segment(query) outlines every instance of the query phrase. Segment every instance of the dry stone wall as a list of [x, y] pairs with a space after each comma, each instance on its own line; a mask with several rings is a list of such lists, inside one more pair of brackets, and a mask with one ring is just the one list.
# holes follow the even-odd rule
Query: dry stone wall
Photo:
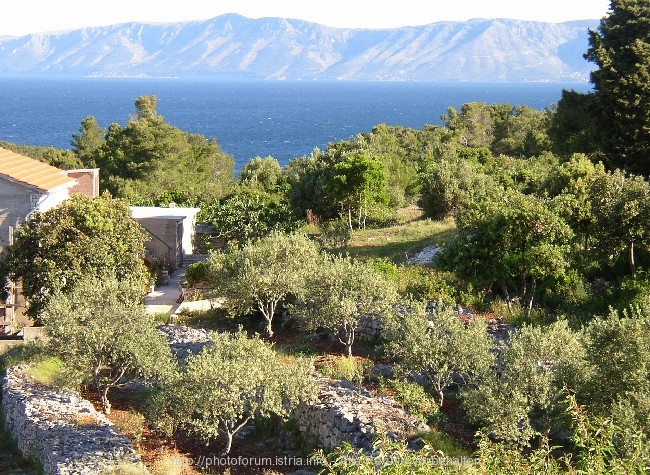
[[173, 354], [180, 363], [184, 364], [189, 356], [198, 354], [207, 345], [213, 344], [209, 331], [202, 329], [188, 327], [180, 325], [170, 324], [158, 326], [158, 330], [164, 335]]
[[30, 379], [22, 367], [14, 367], [7, 370], [3, 379], [2, 392], [2, 408], [5, 424], [17, 444], [18, 448], [25, 458], [37, 461], [43, 468], [44, 475], [97, 475], [128, 467], [131, 473], [149, 474], [127, 437], [102, 414], [97, 412], [91, 403], [76, 393], [43, 386]]
[[[316, 441], [319, 447], [330, 449], [346, 441], [356, 448], [370, 449], [375, 435], [385, 432], [397, 439], [405, 439], [416, 432], [428, 430], [427, 426], [419, 422], [395, 401], [386, 397], [375, 397], [369, 391], [346, 382], [316, 376], [320, 386], [317, 402], [310, 404], [304, 404], [295, 409], [291, 417], [302, 434]], [[165, 325], [158, 328], [164, 333], [172, 350], [181, 363], [190, 354], [196, 354], [206, 345], [210, 343], [209, 333], [204, 330], [190, 328], [177, 325]]]
[[371, 450], [374, 438], [380, 434], [385, 434], [395, 440], [405, 440], [416, 433], [429, 430], [427, 426], [420, 422], [407, 412], [395, 401], [387, 397], [375, 397], [368, 391], [347, 382], [322, 378], [318, 378], [321, 385], [316, 403], [300, 405], [293, 413], [292, 417], [301, 433], [314, 438], [318, 446], [327, 449], [331, 449], [346, 441], [356, 448]]

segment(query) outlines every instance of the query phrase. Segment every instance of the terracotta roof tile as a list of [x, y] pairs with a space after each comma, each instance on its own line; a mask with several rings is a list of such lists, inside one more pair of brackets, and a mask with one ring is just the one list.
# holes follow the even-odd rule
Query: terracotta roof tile
[[10, 180], [44, 191], [50, 191], [63, 186], [73, 186], [77, 181], [69, 177], [62, 170], [34, 159], [18, 154], [6, 149], [0, 148], [0, 177], [4, 177]]

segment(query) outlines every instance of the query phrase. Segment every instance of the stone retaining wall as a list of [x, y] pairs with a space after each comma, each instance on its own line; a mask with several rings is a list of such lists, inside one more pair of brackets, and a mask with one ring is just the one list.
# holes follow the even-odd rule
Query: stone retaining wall
[[[416, 432], [429, 430], [427, 426], [420, 423], [394, 400], [384, 397], [374, 397], [369, 391], [355, 386], [351, 383], [315, 376], [320, 385], [318, 400], [312, 404], [303, 404], [293, 411], [291, 418], [296, 424], [301, 433], [315, 441], [320, 448], [329, 449], [337, 446], [344, 441], [348, 441], [355, 448], [370, 449], [375, 435], [382, 433], [389, 433], [397, 439], [405, 439]], [[184, 362], [189, 354], [196, 354], [206, 345], [210, 344], [210, 337], [208, 331], [175, 325], [163, 325], [158, 328], [166, 337], [169, 344], [179, 361]]]
[[384, 328], [384, 325], [380, 318], [372, 316], [369, 316], [361, 318], [355, 332], [356, 339], [361, 340], [370, 341], [379, 338]]
[[374, 438], [380, 434], [385, 434], [394, 440], [405, 440], [419, 432], [428, 431], [429, 427], [420, 422], [407, 412], [395, 401], [387, 397], [373, 397], [370, 392], [347, 382], [319, 378], [321, 385], [316, 403], [300, 405], [290, 416], [296, 423], [300, 432], [313, 438], [319, 447], [329, 450], [346, 441], [356, 448], [371, 450]]
[[36, 461], [42, 466], [44, 475], [97, 475], [128, 467], [128, 474], [140, 473], [144, 475], [148, 473], [138, 454], [134, 450], [129, 439], [124, 435], [102, 414], [97, 412], [91, 403], [74, 392], [60, 390], [43, 386], [31, 380], [21, 367], [14, 367], [7, 370], [3, 378], [2, 393], [2, 408], [5, 424], [17, 444], [18, 448], [25, 458]]

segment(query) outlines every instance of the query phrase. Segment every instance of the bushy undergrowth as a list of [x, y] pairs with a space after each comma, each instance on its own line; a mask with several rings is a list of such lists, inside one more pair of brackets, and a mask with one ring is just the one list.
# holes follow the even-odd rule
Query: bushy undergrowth
[[407, 411], [425, 422], [428, 422], [436, 417], [439, 413], [439, 407], [434, 398], [427, 392], [423, 386], [407, 379], [391, 379], [390, 386], [395, 392], [395, 399], [402, 404]]
[[622, 449], [618, 442], [624, 431], [607, 418], [589, 417], [572, 397], [567, 397], [567, 412], [574, 426], [572, 441], [576, 447], [573, 452], [558, 453], [558, 447], [551, 446], [548, 439], [542, 438], [535, 448], [525, 451], [518, 448], [494, 442], [486, 433], [480, 433], [476, 452], [469, 456], [448, 454], [429, 444], [418, 450], [409, 450], [404, 443], [391, 441], [386, 438], [377, 438], [371, 454], [344, 444], [327, 454], [319, 450], [313, 454], [325, 463], [324, 473], [334, 475], [356, 475], [362, 473], [376, 473], [392, 475], [482, 475], [486, 474], [513, 475], [529, 474], [566, 475], [588, 474], [593, 475], [641, 475], [650, 471], [650, 445], [640, 437], [635, 438], [635, 443]]
[[316, 360], [316, 368], [322, 375], [333, 379], [349, 381], [357, 385], [361, 385], [369, 374], [369, 371], [372, 365], [371, 361], [362, 358], [351, 356], [334, 356], [332, 355]]

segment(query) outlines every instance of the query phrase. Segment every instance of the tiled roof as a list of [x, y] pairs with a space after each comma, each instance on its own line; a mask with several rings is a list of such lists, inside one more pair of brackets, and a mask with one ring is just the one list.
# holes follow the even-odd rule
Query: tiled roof
[[50, 191], [63, 186], [72, 186], [77, 182], [72, 178], [68, 177], [62, 170], [34, 159], [18, 154], [6, 149], [0, 148], [0, 178], [6, 178], [12, 181], [20, 183], [42, 191]]

